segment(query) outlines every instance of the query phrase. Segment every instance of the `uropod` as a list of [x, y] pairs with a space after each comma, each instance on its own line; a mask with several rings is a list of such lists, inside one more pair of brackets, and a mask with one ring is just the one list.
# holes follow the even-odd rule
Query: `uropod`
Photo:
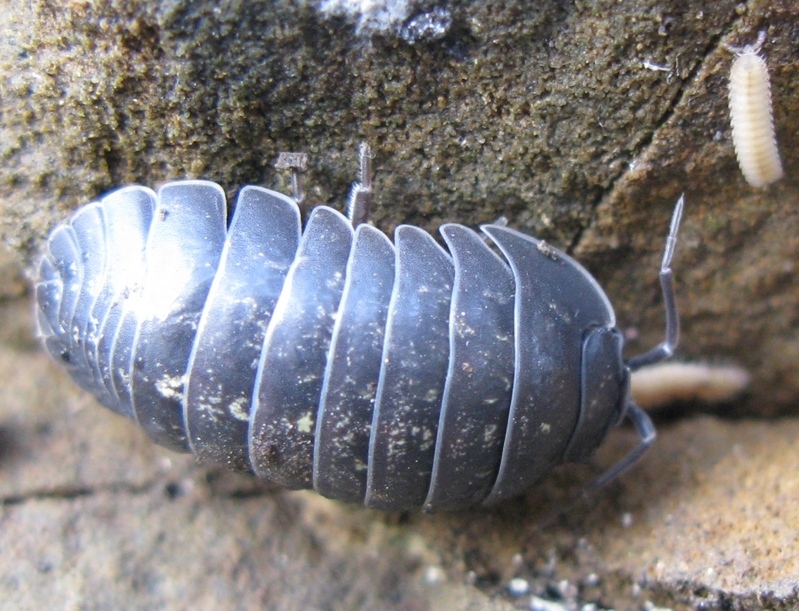
[[252, 185], [241, 189], [228, 226], [224, 191], [215, 183], [198, 180], [170, 181], [156, 192], [141, 186], [124, 187], [80, 208], [50, 233], [35, 283], [38, 326], [46, 348], [78, 384], [111, 410], [135, 420], [157, 442], [294, 489], [311, 488], [326, 496], [385, 510], [447, 510], [497, 502], [523, 492], [558, 464], [586, 459], [602, 442], [610, 428], [626, 417], [634, 424], [641, 439], [635, 448], [594, 483], [600, 486], [634, 463], [655, 440], [655, 428], [629, 396], [630, 371], [670, 358], [678, 340], [679, 328], [671, 268], [684, 199], [675, 207], [659, 274], [666, 312], [665, 341], [644, 354], [625, 360], [612, 306], [596, 280], [574, 259], [543, 241], [498, 224], [481, 227], [501, 256], [476, 231], [455, 223], [440, 227], [446, 250], [421, 228], [398, 226], [393, 241], [365, 221], [372, 198], [370, 150], [360, 146], [360, 181], [354, 186], [346, 216], [327, 206], [315, 206], [302, 227], [298, 176], [294, 174], [294, 198]]

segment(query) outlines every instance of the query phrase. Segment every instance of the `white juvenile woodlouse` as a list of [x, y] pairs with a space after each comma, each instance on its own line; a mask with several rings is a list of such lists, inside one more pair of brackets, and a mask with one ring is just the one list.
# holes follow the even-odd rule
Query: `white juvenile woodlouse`
[[651, 409], [664, 406], [679, 400], [698, 400], [703, 402], [718, 403], [732, 400], [746, 389], [750, 380], [750, 373], [743, 368], [733, 365], [700, 363], [668, 362], [644, 367], [635, 372], [631, 379], [631, 393], [636, 404], [646, 409]]
[[738, 56], [732, 64], [729, 83], [729, 103], [733, 142], [739, 166], [747, 182], [754, 187], [764, 187], [782, 178], [783, 170], [777, 146], [772, 110], [769, 74], [765, 60], [758, 54], [766, 38], [766, 31], [761, 31], [755, 44], [739, 47], [726, 46]]

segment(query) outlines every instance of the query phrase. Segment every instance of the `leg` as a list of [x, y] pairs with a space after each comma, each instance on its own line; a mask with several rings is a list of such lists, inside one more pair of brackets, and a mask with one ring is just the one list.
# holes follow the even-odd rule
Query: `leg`
[[292, 197], [300, 206], [303, 202], [305, 195], [302, 188], [301, 174], [307, 170], [308, 160], [308, 155], [304, 153], [284, 152], [279, 152], [277, 161], [275, 163], [276, 169], [283, 170], [290, 170], [292, 183]]
[[656, 430], [648, 415], [630, 400], [626, 405], [625, 415], [630, 418], [635, 426], [640, 438], [638, 445], [618, 462], [592, 481], [583, 487], [579, 496], [574, 498], [563, 506], [552, 511], [536, 526], [536, 530], [543, 530], [550, 526], [560, 516], [572, 511], [582, 500], [587, 501], [592, 494], [609, 483], [633, 465], [641, 458], [654, 442], [656, 438]]
[[684, 196], [681, 196], [676, 205], [673, 214], [664, 252], [660, 273], [660, 280], [666, 311], [666, 340], [646, 353], [630, 358], [626, 363], [630, 370], [634, 371], [643, 366], [659, 362], [668, 358], [672, 355], [679, 338], [679, 319], [674, 291], [672, 272], [670, 267], [677, 243], [677, 235], [684, 205]]
[[588, 494], [612, 481], [639, 460], [656, 440], [656, 430], [648, 415], [630, 400], [627, 405], [625, 414], [632, 421], [635, 426], [640, 438], [638, 445], [613, 466], [584, 488], [584, 493]]
[[359, 150], [359, 181], [353, 184], [348, 201], [346, 210], [346, 214], [354, 227], [367, 221], [373, 199], [372, 180], [372, 164], [371, 166], [372, 155], [370, 147], [365, 143], [361, 143]]
[[[501, 227], [507, 227], [509, 223], [508, 217], [504, 215], [501, 215], [489, 224]], [[479, 235], [484, 243], [489, 244], [491, 239], [484, 233]]]

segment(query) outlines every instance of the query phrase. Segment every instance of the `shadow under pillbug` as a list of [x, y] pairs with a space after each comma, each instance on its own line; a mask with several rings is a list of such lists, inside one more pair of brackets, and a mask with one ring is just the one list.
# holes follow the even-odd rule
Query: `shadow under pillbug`
[[653, 350], [625, 362], [612, 306], [595, 279], [572, 258], [544, 242], [497, 224], [481, 227], [504, 257], [497, 255], [473, 229], [450, 223], [440, 227], [448, 252], [419, 227], [399, 226], [392, 242], [378, 230], [364, 223], [372, 197], [369, 149], [361, 145], [361, 178], [352, 191], [347, 217], [327, 206], [314, 207], [303, 229], [296, 199], [252, 185], [241, 189], [228, 227], [224, 191], [214, 183], [196, 180], [167, 183], [157, 193], [140, 186], [125, 187], [79, 209], [51, 232], [35, 286], [39, 329], [49, 353], [65, 366], [73, 379], [108, 408], [137, 421], [160, 445], [250, 472], [288, 488], [313, 488], [323, 495], [386, 510], [449, 510], [498, 501], [520, 494], [558, 464], [585, 459], [598, 447], [611, 427], [627, 415], [638, 429], [640, 444], [594, 483], [600, 486], [637, 460], [655, 439], [654, 426], [629, 397], [629, 371], [670, 357], [678, 339], [678, 320], [670, 268], [683, 203], [675, 207], [660, 273], [666, 308], [667, 338]]

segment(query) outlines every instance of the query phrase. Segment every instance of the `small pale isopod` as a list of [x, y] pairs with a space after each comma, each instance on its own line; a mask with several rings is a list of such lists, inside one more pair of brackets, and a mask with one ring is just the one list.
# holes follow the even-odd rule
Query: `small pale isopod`
[[778, 150], [773, 119], [769, 76], [765, 60], [758, 54], [766, 36], [762, 30], [755, 45], [748, 45], [741, 48], [727, 46], [738, 55], [731, 68], [729, 87], [729, 104], [734, 146], [740, 169], [748, 183], [755, 187], [763, 187], [782, 178], [783, 170]]
[[[596, 280], [574, 259], [544, 242], [496, 224], [481, 228], [497, 247], [496, 253], [473, 229], [450, 223], [440, 228], [447, 250], [420, 228], [398, 226], [393, 240], [365, 223], [372, 197], [371, 154], [365, 144], [361, 150], [361, 171], [345, 216], [328, 206], [316, 206], [302, 228], [298, 179], [293, 198], [252, 185], [241, 190], [229, 224], [224, 190], [212, 182], [193, 180], [167, 183], [157, 193], [140, 186], [125, 187], [81, 208], [52, 232], [35, 281], [39, 329], [49, 352], [64, 365], [74, 380], [110, 409], [136, 420], [159, 444], [246, 471], [288, 488], [313, 488], [323, 495], [390, 511], [421, 507], [433, 511], [496, 502], [521, 493], [556, 465], [589, 457], [612, 426], [626, 416], [636, 425], [640, 444], [595, 483], [600, 485], [637, 460], [655, 439], [655, 428], [629, 395], [630, 372], [672, 356], [679, 328], [670, 267], [682, 210], [682, 198], [675, 209], [659, 274], [666, 307], [666, 340], [647, 353], [625, 360], [612, 306]], [[306, 166], [303, 156], [282, 156], [280, 165], [298, 172]]]
[[750, 383], [750, 373], [739, 366], [701, 363], [682, 363], [666, 362], [642, 368], [635, 372], [631, 380], [631, 393], [635, 401], [639, 406], [650, 409], [670, 404], [676, 401], [697, 400], [704, 402], [720, 402], [731, 401], [744, 391]]

